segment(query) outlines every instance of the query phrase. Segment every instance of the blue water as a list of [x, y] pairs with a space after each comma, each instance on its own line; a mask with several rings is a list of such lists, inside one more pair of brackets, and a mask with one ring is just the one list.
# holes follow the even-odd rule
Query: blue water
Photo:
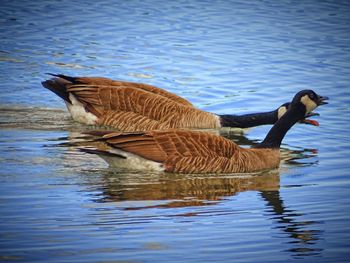
[[[1, 1], [0, 24], [0, 261], [54, 262], [283, 262], [287, 260], [305, 262], [347, 262], [350, 255], [350, 165], [349, 161], [350, 65], [350, 5], [348, 1], [198, 1], [78, 1]], [[187, 98], [201, 109], [218, 113], [243, 113], [270, 110], [291, 99], [298, 90], [310, 88], [330, 99], [330, 104], [318, 108], [320, 127], [297, 125], [288, 133], [283, 145], [283, 158], [280, 169], [263, 173], [243, 175], [199, 176], [158, 174], [112, 169], [96, 156], [81, 153], [71, 144], [86, 127], [72, 122], [61, 99], [41, 87], [40, 82], [48, 77], [45, 72], [59, 73], [76, 76], [101, 76], [156, 85]], [[246, 146], [262, 140], [270, 127], [266, 125], [243, 132], [227, 131], [222, 134]]]

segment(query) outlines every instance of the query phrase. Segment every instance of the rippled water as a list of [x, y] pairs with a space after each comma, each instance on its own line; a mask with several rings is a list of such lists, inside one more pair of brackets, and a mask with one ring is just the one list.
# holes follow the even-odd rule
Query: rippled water
[[[348, 1], [177, 1], [173, 2], [157, 1], [25, 1], [2, 1], [0, 12], [0, 165], [0, 261], [66, 262], [279, 262], [290, 260], [309, 262], [347, 262], [350, 255], [350, 185], [349, 140], [350, 66], [350, 6]], [[85, 76], [102, 76], [151, 84], [165, 88], [187, 98], [200, 108], [217, 113], [238, 113], [270, 110], [287, 101], [300, 89], [310, 88], [330, 98], [330, 104], [318, 108], [320, 127], [297, 125], [288, 133], [283, 145], [283, 159], [280, 169], [262, 173], [213, 176], [175, 175], [111, 169], [97, 156], [80, 153], [75, 146], [81, 133], [89, 128], [71, 121], [63, 102], [41, 86], [40, 82], [48, 77], [46, 72]], [[223, 135], [243, 145], [251, 145], [263, 139], [269, 126], [242, 131], [223, 131]]]

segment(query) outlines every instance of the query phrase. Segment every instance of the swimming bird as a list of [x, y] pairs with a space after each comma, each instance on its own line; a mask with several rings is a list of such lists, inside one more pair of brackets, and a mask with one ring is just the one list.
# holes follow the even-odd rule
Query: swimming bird
[[295, 95], [286, 113], [275, 123], [262, 142], [253, 148], [242, 148], [230, 140], [223, 137], [206, 132], [199, 131], [175, 129], [134, 133], [122, 133], [106, 131], [88, 133], [100, 137], [98, 140], [106, 143], [111, 149], [107, 150], [89, 149], [83, 149], [81, 150], [90, 153], [96, 153], [118, 166], [128, 167], [128, 166], [146, 169], [178, 173], [237, 173], [252, 172], [267, 169], [278, 168], [280, 161], [280, 147], [282, 140], [290, 128], [318, 106], [325, 104], [328, 98], [317, 95], [313, 90], [302, 90]]
[[[138, 131], [161, 130], [173, 128], [215, 129], [223, 127], [230, 127], [245, 128], [268, 124], [273, 124], [284, 114], [289, 104], [285, 103], [275, 110], [271, 111], [241, 115], [219, 115], [201, 110], [195, 107], [187, 100], [177, 95], [157, 87], [141, 83], [137, 83], [122, 81], [116, 81], [111, 79], [98, 77], [72, 77], [59, 74], [49, 74], [54, 76], [54, 78], [42, 82], [42, 85], [56, 94], [64, 100], [71, 115], [74, 120], [84, 124], [107, 126], [115, 128], [121, 131]], [[300, 120], [302, 122], [318, 126], [317, 122], [309, 120]]]

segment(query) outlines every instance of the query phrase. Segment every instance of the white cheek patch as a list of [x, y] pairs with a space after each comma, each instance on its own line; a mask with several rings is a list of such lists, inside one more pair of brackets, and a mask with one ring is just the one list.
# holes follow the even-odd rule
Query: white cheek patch
[[279, 119], [286, 113], [287, 109], [284, 105], [282, 108], [281, 106], [278, 110], [278, 119]]
[[313, 111], [317, 106], [317, 105], [314, 101], [310, 99], [308, 95], [304, 95], [301, 99], [301, 102], [305, 105], [306, 109], [306, 113], [309, 113]]
[[85, 124], [92, 125], [96, 124], [96, 123], [98, 119], [96, 116], [91, 113], [86, 111], [82, 103], [81, 103], [77, 100], [73, 94], [69, 94], [69, 98], [71, 102], [71, 105], [70, 103], [66, 103], [68, 109], [73, 119], [78, 122]]

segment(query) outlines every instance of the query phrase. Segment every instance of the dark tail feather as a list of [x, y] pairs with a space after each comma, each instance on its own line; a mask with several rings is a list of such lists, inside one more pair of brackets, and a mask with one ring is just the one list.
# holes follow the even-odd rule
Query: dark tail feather
[[68, 76], [61, 74], [45, 73], [52, 76], [58, 77], [73, 83], [76, 83], [77, 79], [78, 78]]
[[42, 82], [42, 85], [46, 88], [53, 92], [57, 95], [64, 100], [69, 103], [71, 103], [68, 92], [66, 90], [65, 83], [62, 82], [58, 79], [50, 79], [52, 80], [47, 80]]
[[79, 150], [85, 153], [94, 154], [105, 156], [112, 157], [116, 157], [126, 159], [126, 157], [122, 155], [115, 153], [114, 153], [107, 151], [100, 150], [96, 149], [86, 148], [79, 148]]
[[104, 131], [98, 130], [95, 130], [91, 131], [86, 131], [82, 133], [85, 134], [90, 135], [98, 137], [103, 137], [104, 135], [112, 133], [113, 132], [106, 130], [107, 131], [102, 130]]

